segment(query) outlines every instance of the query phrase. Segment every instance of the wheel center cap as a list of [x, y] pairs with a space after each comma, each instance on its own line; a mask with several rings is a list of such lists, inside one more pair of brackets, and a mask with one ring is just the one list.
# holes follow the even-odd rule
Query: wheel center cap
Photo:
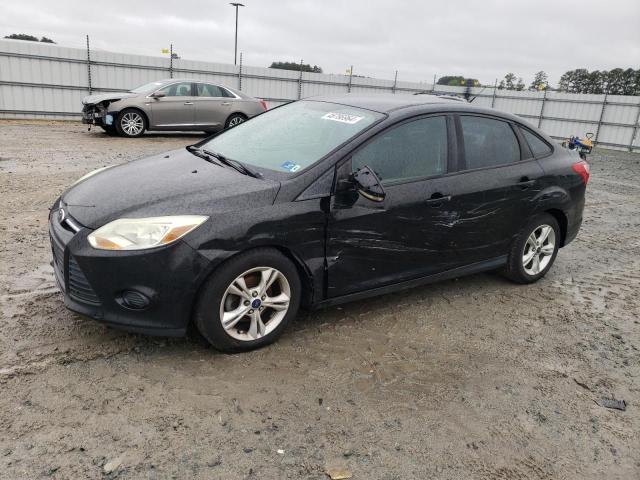
[[252, 308], [255, 309], [259, 308], [260, 307], [262, 303], [260, 299], [254, 299], [251, 304]]

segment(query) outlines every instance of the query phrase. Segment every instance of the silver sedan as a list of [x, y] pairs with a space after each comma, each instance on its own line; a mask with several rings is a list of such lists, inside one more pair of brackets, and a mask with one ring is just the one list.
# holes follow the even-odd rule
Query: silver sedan
[[196, 80], [184, 79], [165, 79], [143, 85], [128, 92], [116, 92], [88, 96], [83, 99], [82, 121], [87, 124], [99, 126], [110, 134], [118, 134], [129, 137], [139, 137], [147, 130], [160, 131], [193, 131], [216, 132], [236, 125], [268, 109], [265, 101], [251, 97], [237, 90], [224, 86]]

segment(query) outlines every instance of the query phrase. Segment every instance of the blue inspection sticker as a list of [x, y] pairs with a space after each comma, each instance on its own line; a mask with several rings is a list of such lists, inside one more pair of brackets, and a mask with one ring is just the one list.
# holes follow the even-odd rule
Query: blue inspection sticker
[[280, 166], [283, 168], [288, 171], [292, 173], [298, 171], [301, 167], [302, 166], [290, 161], [286, 161]]

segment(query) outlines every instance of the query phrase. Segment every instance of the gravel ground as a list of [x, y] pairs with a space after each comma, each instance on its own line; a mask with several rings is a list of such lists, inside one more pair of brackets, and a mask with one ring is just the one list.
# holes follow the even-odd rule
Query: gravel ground
[[[151, 135], [132, 140], [113, 138], [70, 122], [0, 122], [0, 308], [0, 477], [13, 479], [54, 478], [126, 478], [323, 479], [330, 468], [343, 468], [359, 479], [640, 479], [640, 156], [612, 151], [594, 152], [583, 227], [576, 241], [561, 251], [547, 278], [531, 286], [514, 285], [494, 274], [482, 274], [320, 311], [304, 313], [279, 342], [263, 350], [241, 355], [223, 355], [192, 340], [152, 338], [115, 331], [66, 310], [52, 280], [46, 211], [65, 186], [88, 171], [195, 142], [199, 135]], [[604, 397], [627, 400], [626, 412], [605, 408], [597, 403]]]

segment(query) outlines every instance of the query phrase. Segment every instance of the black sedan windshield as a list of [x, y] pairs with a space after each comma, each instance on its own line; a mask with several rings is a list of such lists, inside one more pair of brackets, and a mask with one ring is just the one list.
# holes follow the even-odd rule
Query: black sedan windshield
[[245, 123], [239, 125], [217, 136], [201, 147], [206, 150], [216, 152], [228, 158], [261, 168], [292, 174], [305, 169], [345, 142], [364, 130], [383, 117], [378, 113], [338, 104], [312, 101], [298, 101], [267, 112]]

